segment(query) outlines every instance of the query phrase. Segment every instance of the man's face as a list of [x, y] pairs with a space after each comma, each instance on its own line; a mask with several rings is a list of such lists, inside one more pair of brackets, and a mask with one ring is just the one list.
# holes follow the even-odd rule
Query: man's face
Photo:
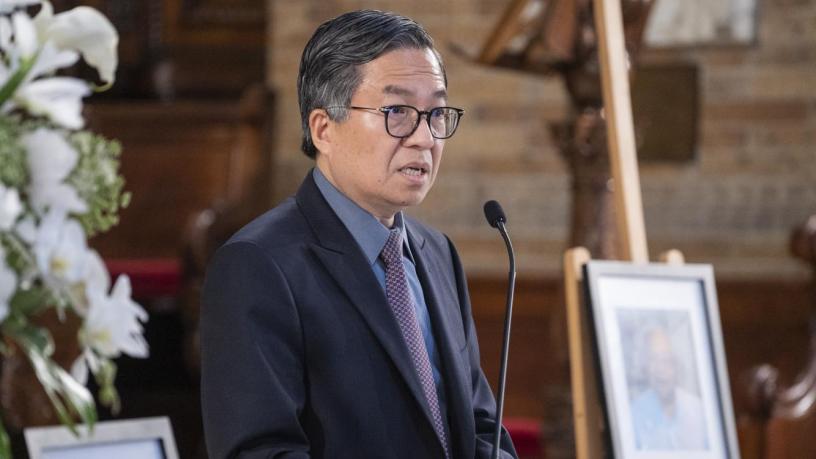
[[655, 332], [650, 336], [649, 343], [650, 358], [649, 363], [649, 370], [650, 382], [660, 398], [664, 401], [669, 401], [673, 399], [674, 393], [674, 389], [677, 383], [677, 363], [670, 339], [665, 333], [659, 332]]
[[[317, 163], [323, 173], [341, 192], [381, 221], [390, 224], [395, 213], [407, 207], [421, 203], [433, 184], [440, 164], [444, 141], [432, 137], [425, 116], [413, 134], [401, 139], [390, 136], [385, 129], [384, 113], [374, 110], [348, 110], [347, 120], [340, 122], [329, 121], [331, 134], [327, 143], [320, 146]], [[375, 108], [398, 104], [411, 105], [422, 111], [446, 105], [447, 99], [443, 72], [435, 55], [428, 49], [400, 49], [385, 54], [361, 67], [362, 80], [349, 105]]]

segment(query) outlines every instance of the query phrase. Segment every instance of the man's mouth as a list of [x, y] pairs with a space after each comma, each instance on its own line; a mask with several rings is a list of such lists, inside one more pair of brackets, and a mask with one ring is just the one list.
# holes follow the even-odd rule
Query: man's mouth
[[408, 166], [403, 168], [399, 169], [400, 172], [406, 175], [413, 176], [419, 176], [427, 174], [428, 170], [424, 167]]

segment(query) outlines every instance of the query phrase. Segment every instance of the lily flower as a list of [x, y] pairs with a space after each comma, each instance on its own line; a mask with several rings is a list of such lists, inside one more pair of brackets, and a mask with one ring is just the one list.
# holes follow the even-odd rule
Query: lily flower
[[21, 213], [23, 209], [22, 203], [19, 197], [19, 194], [15, 188], [7, 188], [0, 184], [0, 231], [7, 231], [11, 229]]
[[[18, 227], [18, 231], [22, 237], [29, 239], [37, 266], [47, 283], [62, 286], [68, 286], [76, 284], [82, 281], [87, 270], [86, 265], [88, 261], [88, 249], [84, 231], [79, 223], [75, 220], [67, 218], [65, 212], [58, 209], [51, 209], [45, 216], [40, 225], [36, 227], [32, 235], [30, 230], [24, 231]], [[22, 222], [20, 226], [28, 226]]]
[[25, 84], [40, 76], [49, 75], [59, 69], [69, 67], [76, 63], [79, 58], [79, 54], [71, 50], [60, 50], [55, 45], [50, 42], [46, 42], [39, 51], [37, 58], [24, 80]]
[[128, 275], [119, 275], [109, 295], [110, 278], [100, 257], [96, 252], [90, 251], [86, 267], [85, 293], [88, 300], [88, 310], [80, 334], [80, 340], [83, 346], [83, 353], [74, 363], [71, 370], [73, 377], [83, 384], [87, 381], [88, 370], [95, 372], [99, 365], [99, 358], [112, 359], [124, 354], [134, 357], [148, 357], [148, 345], [144, 339], [142, 323], [147, 321], [148, 316], [145, 310], [131, 299], [131, 285]]
[[62, 50], [73, 50], [79, 52], [87, 63], [96, 69], [101, 80], [109, 85], [113, 83], [118, 62], [117, 49], [119, 38], [117, 31], [109, 20], [96, 9], [85, 6], [79, 6], [65, 12], [54, 15], [52, 5], [45, 0], [38, 15], [33, 19], [41, 43], [52, 41], [56, 47]]
[[90, 85], [83, 80], [67, 77], [39, 77], [49, 75], [58, 69], [73, 65], [81, 54], [87, 63], [96, 69], [101, 80], [108, 86], [113, 83], [118, 60], [117, 56], [118, 34], [108, 19], [94, 8], [82, 6], [54, 15], [50, 2], [44, 1], [38, 14], [33, 20], [23, 11], [13, 13], [10, 21], [4, 17], [0, 17], [0, 48], [6, 56], [7, 63], [0, 64], [0, 108], [4, 113], [17, 106], [25, 108], [34, 116], [45, 116], [55, 123], [70, 129], [81, 129], [84, 124], [81, 114], [82, 98], [92, 93]]
[[33, 22], [29, 16], [23, 12], [16, 12], [11, 17], [14, 34], [14, 40], [17, 51], [22, 58], [29, 58], [35, 54], [38, 48], [37, 31]]
[[13, 11], [18, 8], [32, 5], [40, 3], [41, 0], [0, 0], [0, 14], [4, 14], [9, 13]]
[[44, 128], [39, 128], [25, 135], [20, 140], [27, 152], [27, 160], [31, 177], [30, 186], [28, 190], [32, 205], [38, 212], [42, 213], [49, 209], [59, 209], [67, 212], [82, 213], [87, 211], [87, 205], [79, 196], [75, 189], [64, 181], [74, 168], [78, 160], [78, 152], [56, 131]]
[[81, 115], [82, 107], [81, 99], [90, 94], [91, 90], [87, 83], [79, 79], [68, 77], [52, 77], [34, 81], [22, 86], [16, 93], [15, 98], [20, 106], [24, 107], [33, 115], [47, 117], [57, 124], [70, 129], [81, 129], [84, 125], [84, 120]]
[[3, 247], [0, 245], [0, 323], [4, 320], [8, 314], [9, 310], [9, 302], [11, 298], [16, 290], [17, 281], [17, 277], [15, 273], [6, 263], [6, 256]]

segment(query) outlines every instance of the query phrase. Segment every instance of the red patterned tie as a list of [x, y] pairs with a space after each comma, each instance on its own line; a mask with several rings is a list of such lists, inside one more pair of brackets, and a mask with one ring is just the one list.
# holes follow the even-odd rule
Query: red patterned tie
[[380, 255], [386, 266], [386, 296], [401, 330], [420, 380], [423, 391], [431, 411], [434, 428], [443, 445], [446, 458], [450, 457], [445, 431], [442, 420], [430, 361], [416, 315], [402, 260], [402, 237], [400, 229], [393, 229]]

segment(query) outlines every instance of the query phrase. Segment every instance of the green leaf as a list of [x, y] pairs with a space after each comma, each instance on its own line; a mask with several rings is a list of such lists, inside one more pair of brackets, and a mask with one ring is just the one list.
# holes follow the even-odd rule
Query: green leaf
[[27, 59], [22, 59], [18, 70], [5, 82], [7, 83], [0, 88], [0, 105], [4, 104], [7, 100], [13, 96], [19, 86], [23, 81], [37, 59], [39, 55], [39, 50], [35, 54]]
[[11, 311], [27, 316], [31, 316], [36, 314], [49, 307], [53, 302], [53, 297], [49, 291], [45, 289], [36, 287], [26, 290], [18, 289], [16, 293], [12, 298], [10, 302]]
[[100, 364], [97, 372], [95, 378], [99, 387], [99, 394], [100, 402], [105, 406], [109, 407], [113, 414], [117, 415], [121, 409], [121, 401], [117, 390], [114, 384], [117, 371], [117, 367], [114, 362], [106, 358], [100, 358]]
[[48, 357], [49, 354], [42, 352], [41, 344], [36, 336], [28, 334], [18, 334], [12, 337], [23, 350], [31, 363], [36, 376], [46, 393], [61, 423], [70, 429], [75, 435], [79, 435], [76, 425], [74, 415], [78, 415], [82, 422], [92, 428], [97, 419], [95, 403], [91, 394], [86, 388], [77, 382], [74, 378]]
[[24, 187], [28, 180], [28, 172], [26, 151], [18, 141], [20, 136], [24, 130], [23, 124], [18, 116], [6, 114], [0, 117], [0, 165], [0, 184], [20, 190]]
[[1, 420], [0, 422], [0, 459], [12, 459], [11, 454], [11, 445], [9, 437], [5, 428]]
[[53, 354], [54, 348], [53, 340], [48, 330], [44, 328], [36, 326], [27, 321], [27, 317], [17, 314], [9, 316], [3, 326], [3, 332], [16, 341], [25, 350], [29, 348], [49, 358]]

